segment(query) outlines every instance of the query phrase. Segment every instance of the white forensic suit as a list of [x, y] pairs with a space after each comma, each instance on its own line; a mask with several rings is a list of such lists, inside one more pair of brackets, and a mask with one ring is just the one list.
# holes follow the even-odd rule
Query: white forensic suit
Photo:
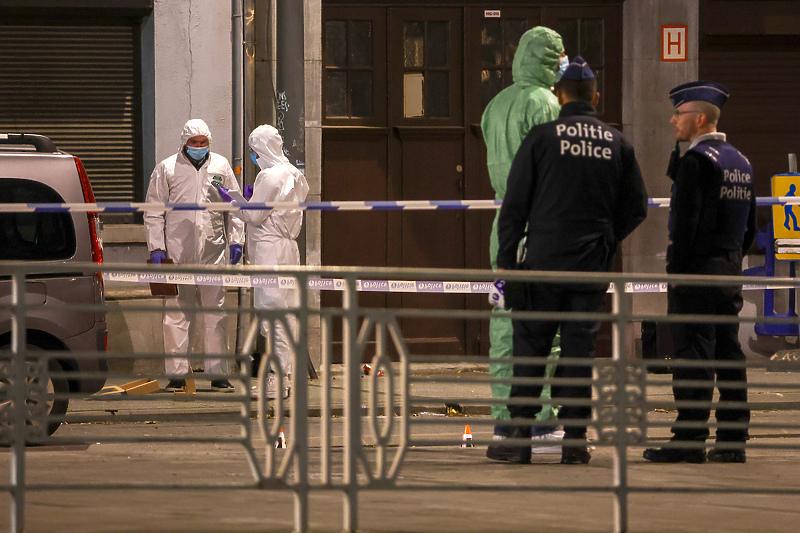
[[[283, 153], [283, 141], [277, 129], [269, 125], [260, 125], [250, 134], [248, 144], [257, 157], [257, 164], [261, 170], [256, 178], [250, 202], [301, 202], [305, 200], [309, 190], [304, 174], [289, 162]], [[299, 209], [287, 210], [242, 210], [238, 216], [247, 222], [248, 257], [250, 264], [262, 266], [283, 265], [300, 265], [300, 255], [296, 240], [302, 225], [303, 211]], [[288, 335], [296, 336], [296, 316], [288, 315], [287, 322], [291, 331], [287, 332], [280, 322], [276, 323], [274, 339], [270, 335], [269, 320], [262, 322], [261, 329], [281, 363], [284, 374], [292, 374], [292, 353]], [[299, 306], [299, 291], [295, 288], [273, 288], [255, 287], [254, 292], [254, 304], [257, 309], [284, 309]]]
[[[149, 251], [166, 250], [166, 256], [177, 264], [206, 265], [227, 265], [229, 261], [229, 245], [244, 243], [244, 223], [228, 213], [204, 210], [172, 210], [165, 212], [144, 212], [144, 223]], [[223, 201], [212, 181], [215, 177], [227, 188], [241, 190], [226, 158], [211, 151], [198, 171], [182, 151], [188, 139], [201, 135], [211, 140], [211, 134], [205, 122], [194, 118], [185, 124], [181, 137], [181, 150], [158, 164], [152, 173], [145, 202], [153, 203], [182, 202], [194, 204]], [[166, 357], [165, 362], [166, 375], [179, 378], [191, 372], [187, 356], [190, 346], [190, 334], [195, 335], [198, 327], [191, 327], [196, 318], [190, 309], [194, 307], [217, 308], [223, 307], [226, 289], [222, 286], [204, 285], [178, 285], [178, 296], [166, 298], [163, 332], [166, 355], [181, 355], [185, 357]], [[224, 326], [225, 313], [202, 312], [202, 322], [205, 355], [227, 354], [227, 338]], [[226, 374], [227, 369], [218, 357], [206, 357], [204, 369], [207, 374]]]

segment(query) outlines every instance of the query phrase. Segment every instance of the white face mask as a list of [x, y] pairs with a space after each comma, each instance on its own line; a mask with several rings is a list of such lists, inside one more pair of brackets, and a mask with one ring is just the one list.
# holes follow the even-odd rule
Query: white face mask
[[559, 68], [556, 72], [556, 81], [559, 81], [563, 75], [569, 65], [569, 60], [566, 55], [561, 57], [559, 61]]

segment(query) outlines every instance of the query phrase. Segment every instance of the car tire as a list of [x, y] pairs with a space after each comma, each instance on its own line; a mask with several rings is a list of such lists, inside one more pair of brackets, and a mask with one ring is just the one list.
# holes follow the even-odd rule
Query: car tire
[[[37, 378], [31, 376], [36, 373], [34, 368], [26, 372], [28, 385], [34, 395], [27, 398], [28, 412], [26, 418], [26, 422], [29, 427], [46, 423], [46, 437], [51, 436], [60, 426], [63, 421], [68, 408], [69, 382], [63, 378], [52, 378], [51, 373], [63, 373], [63, 369], [56, 359], [48, 359], [48, 370], [45, 374], [46, 383], [41, 387], [37, 382]], [[11, 401], [8, 397], [10, 390], [10, 361], [3, 359], [0, 363], [0, 442], [6, 443], [10, 442], [11, 420], [13, 416]], [[41, 432], [32, 429], [25, 440], [27, 444], [35, 443], [40, 440]], [[41, 402], [46, 404], [45, 412], [47, 419], [36, 413]], [[26, 362], [29, 367], [37, 363], [36, 358], [30, 358]], [[27, 348], [32, 351], [42, 349], [34, 345]]]

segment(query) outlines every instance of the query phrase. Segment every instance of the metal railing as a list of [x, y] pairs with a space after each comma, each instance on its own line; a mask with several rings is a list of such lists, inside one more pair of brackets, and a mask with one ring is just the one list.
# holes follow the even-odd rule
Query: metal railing
[[[60, 490], [279, 490], [293, 493], [295, 531], [310, 530], [310, 493], [323, 490], [343, 494], [343, 530], [356, 531], [359, 527], [359, 495], [372, 490], [433, 491], [521, 491], [605, 493], [613, 498], [613, 531], [628, 531], [632, 494], [663, 492], [697, 493], [800, 494], [800, 487], [714, 486], [650, 486], [629, 481], [630, 451], [651, 445], [671, 446], [663, 441], [677, 405], [662, 375], [647, 372], [677, 366], [709, 366], [701, 362], [640, 360], [632, 355], [633, 324], [641, 321], [726, 324], [765, 321], [759, 318], [698, 315], [648, 315], [631, 312], [631, 294], [624, 291], [631, 282], [715, 286], [748, 284], [800, 287], [800, 280], [792, 279], [507, 271], [507, 279], [546, 283], [611, 282], [611, 310], [603, 313], [563, 313], [513, 312], [514, 319], [603, 321], [612, 324], [611, 357], [591, 360], [594, 371], [591, 381], [560, 378], [490, 378], [484, 371], [490, 360], [482, 355], [431, 356], [410, 351], [400, 325], [408, 319], [486, 321], [497, 316], [488, 310], [452, 309], [375, 309], [360, 306], [358, 289], [364, 280], [409, 280], [454, 283], [492, 281], [496, 274], [486, 271], [367, 268], [224, 268], [172, 265], [157, 268], [167, 274], [273, 276], [296, 280], [300, 296], [299, 307], [287, 310], [245, 309], [250, 324], [241, 354], [216, 354], [230, 362], [230, 372], [218, 375], [196, 374], [196, 379], [230, 379], [237, 386], [234, 394], [119, 394], [89, 395], [51, 385], [59, 380], [98, 377], [98, 373], [53, 366], [68, 355], [77, 359], [108, 359], [112, 371], [100, 373], [109, 383], [166, 378], [162, 373], [141, 374], [129, 360], [162, 362], [164, 353], [38, 351], [31, 347], [26, 319], [31, 309], [24, 292], [28, 275], [57, 275], [63, 267], [6, 262], [2, 268], [10, 277], [10, 298], [0, 308], [0, 317], [11, 315], [11, 339], [8, 354], [0, 357], [0, 437], [9, 449], [10, 479], [0, 488], [10, 494], [10, 532], [25, 531], [27, 493]], [[611, 450], [611, 478], [608, 483], [523, 485], [499, 481], [466, 483], [411, 482], [402, 478], [414, 447], [451, 450], [464, 444], [457, 428], [467, 424], [486, 431], [496, 422], [487, 416], [486, 406], [510, 401], [489, 398], [490, 383], [566, 385], [591, 384], [595, 392], [590, 402], [594, 415], [589, 424], [591, 446]], [[239, 446], [249, 467], [249, 479], [241, 482], [160, 482], [133, 480], [82, 482], [59, 480], [44, 483], [30, 480], [25, 466], [31, 445], [85, 443], [88, 435], [97, 444], [188, 443]], [[297, 335], [291, 344], [294, 357], [289, 399], [267, 400], [265, 392], [270, 369], [281, 375], [279, 359], [269, 351], [262, 360], [257, 377], [253, 379], [250, 356], [261, 321], [286, 327], [289, 313], [297, 318]], [[237, 429], [238, 434], [146, 435], [120, 431], [121, 423], [196, 421], [201, 414], [203, 423], [220, 423]], [[343, 300], [340, 308], [313, 308], [311, 294], [319, 278], [335, 278]], [[308, 382], [310, 327], [319, 323], [321, 349], [316, 382]], [[130, 274], [144, 270], [140, 265], [77, 265], [77, 271]], [[47, 403], [30, 398], [66, 399], [79, 408], [59, 417], [47, 415]], [[799, 370], [797, 362], [747, 361], [749, 369]], [[753, 430], [798, 430], [800, 422], [776, 424], [754, 418], [749, 427]], [[758, 384], [763, 390], [800, 390], [800, 382], [767, 380]], [[471, 369], [462, 374], [419, 372], [421, 367], [439, 364]], [[796, 402], [750, 402], [754, 409], [795, 410]], [[65, 312], [112, 312], [106, 305], [61, 305]], [[751, 442], [748, 449], [783, 449], [796, 444]], [[163, 307], [160, 303], [145, 302], [135, 313], [161, 314]], [[512, 399], [515, 404], [569, 403], [581, 401], [536, 399]], [[69, 424], [48, 437], [48, 424], [62, 419]], [[563, 358], [559, 365], [586, 364], [585, 360]], [[471, 442], [478, 447], [493, 442], [487, 435]], [[334, 362], [335, 351], [341, 346], [342, 365]], [[251, 400], [251, 386], [262, 391], [257, 400]], [[232, 316], [243, 312], [228, 306], [222, 310]], [[776, 318], [769, 322], [790, 323], [798, 319]], [[539, 360], [515, 358], [515, 363], [533, 363]], [[333, 336], [341, 324], [341, 345]], [[279, 448], [286, 427], [286, 449]], [[365, 377], [364, 361], [370, 361], [371, 369]], [[717, 369], [738, 363], [717, 363]], [[547, 423], [515, 421], [533, 426]], [[652, 397], [656, 388], [664, 397]]]

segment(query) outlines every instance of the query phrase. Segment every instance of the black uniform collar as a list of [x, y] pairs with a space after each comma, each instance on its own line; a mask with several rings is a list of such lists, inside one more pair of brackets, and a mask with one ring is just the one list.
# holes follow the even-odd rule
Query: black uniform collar
[[579, 101], [572, 101], [563, 105], [559, 114], [559, 118], [564, 118], [581, 115], [588, 116], [596, 116], [596, 108], [587, 102]]

